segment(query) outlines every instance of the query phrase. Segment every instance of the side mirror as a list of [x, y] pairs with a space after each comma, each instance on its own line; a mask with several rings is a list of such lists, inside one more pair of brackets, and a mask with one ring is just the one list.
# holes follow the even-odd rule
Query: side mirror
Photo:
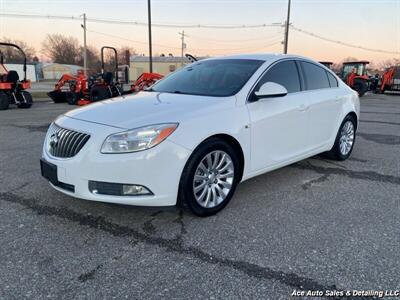
[[254, 93], [257, 98], [258, 99], [267, 98], [278, 97], [282, 97], [287, 95], [288, 93], [287, 89], [283, 86], [277, 83], [273, 82], [265, 82], [259, 89], [259, 90]]

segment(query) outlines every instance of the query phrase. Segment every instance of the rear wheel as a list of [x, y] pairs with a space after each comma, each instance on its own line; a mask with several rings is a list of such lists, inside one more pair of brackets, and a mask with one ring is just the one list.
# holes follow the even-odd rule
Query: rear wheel
[[31, 94], [29, 92], [25, 91], [21, 91], [17, 96], [17, 99], [21, 102], [17, 104], [18, 109], [19, 108], [29, 108], [31, 107], [33, 103], [33, 99]]
[[4, 110], [8, 109], [9, 105], [9, 98], [7, 94], [5, 92], [1, 91], [0, 92], [0, 110]]
[[179, 202], [190, 209], [191, 212], [199, 216], [209, 216], [215, 214], [221, 210], [228, 204], [232, 197], [239, 181], [240, 167], [240, 162], [235, 152], [231, 146], [220, 139], [212, 138], [205, 142], [197, 148], [190, 158], [186, 165], [180, 181], [179, 194]]
[[124, 92], [122, 87], [120, 86], [114, 86], [112, 90], [113, 90], [113, 97], [117, 97], [123, 95], [123, 91]]
[[353, 86], [353, 89], [358, 92], [358, 93], [360, 97], [364, 95], [367, 91], [368, 90], [368, 86], [364, 79], [363, 80], [355, 79]]
[[356, 130], [356, 122], [352, 116], [348, 115], [343, 121], [339, 129], [333, 148], [327, 153], [329, 157], [340, 161], [345, 160], [350, 156], [354, 146]]
[[104, 86], [93, 86], [90, 92], [90, 100], [94, 102], [97, 101], [99, 101], [113, 97], [110, 95], [110, 91], [108, 87]]

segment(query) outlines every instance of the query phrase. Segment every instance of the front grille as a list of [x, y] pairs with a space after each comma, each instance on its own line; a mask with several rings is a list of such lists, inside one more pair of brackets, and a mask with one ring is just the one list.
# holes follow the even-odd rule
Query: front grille
[[75, 156], [79, 152], [89, 139], [90, 135], [84, 133], [62, 128], [53, 123], [52, 123], [50, 127], [48, 132], [47, 139], [48, 150], [51, 155], [57, 157], [65, 158], [69, 158]]

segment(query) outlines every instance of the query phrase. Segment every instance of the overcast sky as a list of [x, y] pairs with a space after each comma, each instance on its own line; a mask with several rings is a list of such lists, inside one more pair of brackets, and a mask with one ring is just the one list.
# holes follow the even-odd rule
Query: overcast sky
[[[400, 52], [400, 0], [292, 0], [292, 14], [291, 23], [297, 27], [328, 38], [366, 47]], [[220, 24], [242, 24], [279, 23], [284, 21], [286, 16], [287, 0], [228, 0], [152, 0], [153, 23]], [[85, 12], [88, 17], [147, 22], [147, 0], [139, 0], [0, 0], [0, 8], [1, 12], [78, 16]], [[187, 51], [196, 55], [220, 55], [240, 53], [267, 52], [282, 52], [283, 28], [239, 29], [221, 29], [189, 28], [184, 30], [187, 35]], [[40, 51], [42, 41], [48, 33], [60, 33], [77, 37], [81, 42], [83, 34], [79, 21], [25, 19], [0, 16], [0, 37], [7, 37], [24, 40]], [[395, 54], [383, 54], [337, 45], [311, 37], [291, 30], [289, 44], [289, 52], [311, 57], [318, 60], [326, 60], [339, 61], [348, 56], [375, 61], [379, 61], [394, 58]], [[142, 26], [116, 25], [89, 23], [87, 29], [98, 33], [88, 31], [88, 43], [97, 47], [104, 45], [120, 46], [129, 45], [141, 53], [147, 53], [147, 28]], [[173, 53], [180, 56], [179, 28], [153, 28], [154, 52], [159, 53]], [[118, 37], [107, 36], [103, 34], [113, 35]]]

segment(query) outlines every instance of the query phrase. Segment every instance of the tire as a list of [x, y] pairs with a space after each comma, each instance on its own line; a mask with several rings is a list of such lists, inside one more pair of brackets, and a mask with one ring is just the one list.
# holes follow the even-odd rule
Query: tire
[[113, 97], [118, 97], [122, 95], [123, 95], [124, 92], [122, 87], [120, 86], [114, 86], [112, 90], [113, 90]]
[[22, 102], [20, 103], [18, 103], [17, 106], [19, 108], [26, 109], [31, 107], [33, 103], [32, 95], [28, 92], [26, 91], [22, 91], [17, 95], [17, 99]]
[[356, 91], [357, 91], [360, 97], [361, 97], [367, 92], [368, 88], [368, 87], [367, 83], [363, 80], [359, 80], [355, 79], [354, 83], [352, 88]]
[[[348, 115], [342, 122], [337, 134], [334, 145], [330, 151], [326, 153], [328, 158], [334, 159], [340, 161], [346, 160], [351, 154], [355, 143], [356, 137], [356, 122], [352, 116]], [[345, 135], [349, 132], [346, 127], [351, 122], [352, 132], [352, 139], [347, 134], [347, 141], [351, 142], [351, 146], [344, 151], [343, 145], [346, 141]]]
[[78, 94], [74, 92], [67, 92], [65, 98], [66, 96], [66, 100], [69, 105], [76, 105], [77, 101], [79, 100], [78, 98]]
[[110, 92], [108, 88], [103, 86], [93, 86], [90, 92], [90, 100], [94, 102], [99, 101], [113, 97], [110, 94]]
[[0, 110], [7, 110], [9, 107], [9, 98], [7, 94], [1, 91], [0, 92]]
[[[220, 211], [228, 204], [231, 199], [240, 180], [241, 166], [239, 159], [232, 146], [220, 139], [216, 138], [210, 138], [197, 147], [186, 164], [180, 180], [178, 198], [178, 203], [182, 206], [189, 209], [193, 214], [202, 217], [213, 215]], [[211, 157], [211, 164], [208, 163], [207, 157]]]

